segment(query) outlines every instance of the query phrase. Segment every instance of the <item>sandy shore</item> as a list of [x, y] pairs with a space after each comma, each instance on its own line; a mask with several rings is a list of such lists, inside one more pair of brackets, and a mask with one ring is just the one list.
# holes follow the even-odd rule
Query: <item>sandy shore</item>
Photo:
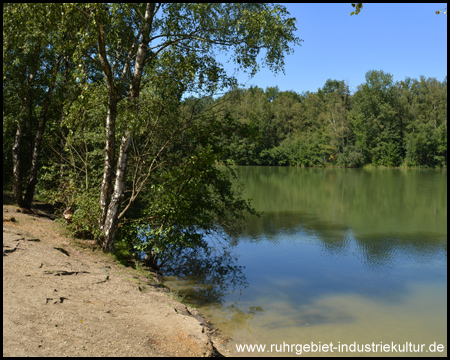
[[33, 213], [18, 212], [18, 207], [11, 205], [3, 205], [3, 356], [212, 356], [227, 353], [222, 346], [223, 340], [211, 331], [207, 321], [198, 311], [175, 300], [173, 294], [148, 273], [125, 267], [116, 262], [111, 255], [93, 250], [92, 241], [72, 239], [62, 225], [43, 215], [47, 215], [35, 208]]

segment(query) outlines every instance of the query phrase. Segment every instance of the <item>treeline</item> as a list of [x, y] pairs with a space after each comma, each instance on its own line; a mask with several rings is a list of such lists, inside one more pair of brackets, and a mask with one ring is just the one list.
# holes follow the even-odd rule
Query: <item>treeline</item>
[[357, 167], [365, 165], [442, 167], [447, 165], [447, 77], [442, 83], [434, 78], [407, 79], [394, 83], [391, 74], [372, 70], [366, 73], [366, 81], [357, 87], [357, 91], [352, 95], [344, 81], [327, 80], [324, 86], [315, 93], [307, 92], [300, 94], [293, 91], [279, 91], [278, 87], [238, 89], [227, 94], [218, 101], [224, 101], [225, 112], [239, 123], [228, 146], [226, 161], [233, 164], [242, 165], [322, 166]]

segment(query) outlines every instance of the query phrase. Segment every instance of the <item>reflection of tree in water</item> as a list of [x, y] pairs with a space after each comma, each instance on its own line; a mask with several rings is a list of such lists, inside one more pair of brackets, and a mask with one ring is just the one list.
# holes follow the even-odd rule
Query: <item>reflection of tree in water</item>
[[304, 236], [314, 236], [328, 254], [333, 255], [347, 254], [351, 252], [362, 255], [366, 266], [375, 269], [392, 264], [400, 255], [423, 260], [433, 259], [440, 254], [447, 255], [447, 243], [446, 234], [437, 232], [414, 231], [408, 232], [389, 231], [377, 233], [360, 233], [349, 226], [321, 219], [319, 217], [299, 212], [287, 212], [267, 212], [260, 218], [253, 217], [248, 219], [248, 227], [243, 230], [240, 236], [233, 236], [233, 245], [237, 246], [241, 241], [252, 242], [270, 241], [276, 243], [285, 238], [298, 239]]
[[208, 252], [201, 248], [199, 249], [185, 249], [171, 261], [165, 269], [164, 276], [175, 276], [184, 280], [189, 281], [189, 288], [180, 292], [188, 302], [200, 304], [205, 303], [210, 303], [221, 304], [225, 295], [233, 292], [240, 291], [248, 286], [248, 282], [243, 271], [243, 267], [237, 264], [237, 258], [230, 253], [225, 247], [221, 252], [215, 251]]
[[249, 286], [248, 282], [244, 273], [244, 267], [237, 264], [237, 258], [227, 248], [208, 253], [203, 249], [186, 249], [172, 261], [164, 270], [164, 276], [174, 276], [186, 284], [181, 289], [177, 289], [178, 293], [183, 296], [185, 301], [198, 307], [207, 306], [214, 315], [211, 319], [214, 326], [225, 332], [221, 335], [231, 334], [236, 330], [245, 327], [248, 321], [252, 319], [256, 313], [265, 311], [261, 306], [250, 306], [246, 309], [238, 305], [240, 301], [230, 304], [223, 304], [227, 295], [237, 292], [241, 295], [243, 289]]
[[385, 266], [391, 262], [393, 258], [398, 258], [398, 254], [406, 254], [408, 258], [423, 261], [430, 261], [436, 259], [439, 255], [447, 257], [447, 243], [445, 234], [420, 232], [415, 234], [399, 233], [392, 233], [387, 235], [381, 234], [358, 235], [355, 239], [357, 246], [357, 250], [363, 254], [367, 266], [375, 268]]

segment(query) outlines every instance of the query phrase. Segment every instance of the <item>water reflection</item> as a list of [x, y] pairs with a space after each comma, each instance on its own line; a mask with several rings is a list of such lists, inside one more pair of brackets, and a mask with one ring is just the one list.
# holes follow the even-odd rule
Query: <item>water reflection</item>
[[243, 288], [248, 287], [248, 283], [244, 274], [242, 266], [237, 264], [237, 257], [225, 248], [220, 251], [214, 251], [208, 254], [204, 249], [187, 249], [182, 252], [171, 262], [164, 274], [167, 281], [171, 281], [173, 286], [178, 279], [188, 280], [188, 284], [182, 292], [188, 302], [198, 305], [207, 303], [222, 304], [224, 296], [229, 293], [237, 292], [241, 292]]
[[350, 248], [363, 257], [367, 266], [386, 266], [393, 261], [399, 260], [402, 256], [411, 257], [430, 258], [439, 254], [447, 254], [447, 237], [446, 233], [423, 231], [403, 232], [390, 230], [386, 232], [370, 233], [365, 232], [357, 233], [351, 227], [325, 220], [309, 214], [292, 212], [265, 212], [260, 219], [248, 218], [248, 227], [238, 236], [230, 234], [232, 246], [237, 246], [242, 241], [257, 243], [268, 241], [276, 244], [282, 241], [296, 241], [307, 236], [315, 237], [320, 245], [332, 255], [338, 255], [346, 253]]
[[[314, 227], [314, 221], [318, 221], [319, 228], [328, 223], [350, 227], [358, 234], [389, 231], [409, 232], [420, 231], [440, 232], [446, 234], [447, 220], [447, 170], [407, 171], [396, 169], [385, 170], [369, 169], [311, 169], [272, 167], [239, 167], [239, 174], [245, 185], [245, 196], [251, 198], [253, 204], [257, 210], [271, 213], [270, 221], [278, 228], [291, 227], [300, 224]], [[265, 226], [256, 219], [248, 219], [250, 227]]]
[[[230, 246], [222, 257], [205, 261], [202, 254], [193, 254], [178, 263], [183, 270], [169, 282], [186, 294], [226, 335], [236, 339], [256, 342], [297, 341], [300, 333], [302, 339], [349, 341], [418, 341], [433, 340], [446, 344], [447, 230], [447, 192], [446, 171], [413, 171], [391, 170], [259, 168], [245, 167], [240, 169], [241, 177], [256, 209], [265, 212], [260, 218], [247, 218], [247, 227], [238, 233], [228, 234]], [[220, 264], [224, 266], [221, 270], [212, 270]]]

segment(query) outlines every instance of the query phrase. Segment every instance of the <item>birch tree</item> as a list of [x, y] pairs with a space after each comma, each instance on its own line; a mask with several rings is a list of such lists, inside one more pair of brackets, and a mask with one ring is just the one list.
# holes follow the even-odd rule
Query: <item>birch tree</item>
[[[295, 35], [295, 19], [290, 17], [284, 6], [262, 4], [72, 4], [66, 6], [66, 12], [73, 21], [68, 26], [71, 39], [79, 47], [79, 56], [102, 70], [107, 91], [107, 113], [105, 121], [105, 157], [100, 199], [101, 212], [99, 226], [103, 233], [102, 246], [105, 251], [113, 251], [116, 231], [124, 198], [130, 146], [136, 131], [141, 131], [138, 119], [144, 105], [138, 102], [142, 90], [155, 84], [163, 88], [174, 89], [179, 99], [186, 92], [211, 96], [217, 91], [235, 84], [237, 80], [225, 71], [225, 67], [216, 59], [219, 52], [228, 54], [237, 68], [248, 72], [252, 75], [256, 73], [261, 62], [276, 72], [283, 69], [284, 59], [300, 41]], [[117, 134], [117, 106], [124, 101], [127, 112], [120, 120], [121, 134]], [[174, 93], [165, 95], [165, 99], [173, 97]], [[118, 138], [121, 145], [114, 144]], [[116, 148], [119, 153], [116, 160]]]

